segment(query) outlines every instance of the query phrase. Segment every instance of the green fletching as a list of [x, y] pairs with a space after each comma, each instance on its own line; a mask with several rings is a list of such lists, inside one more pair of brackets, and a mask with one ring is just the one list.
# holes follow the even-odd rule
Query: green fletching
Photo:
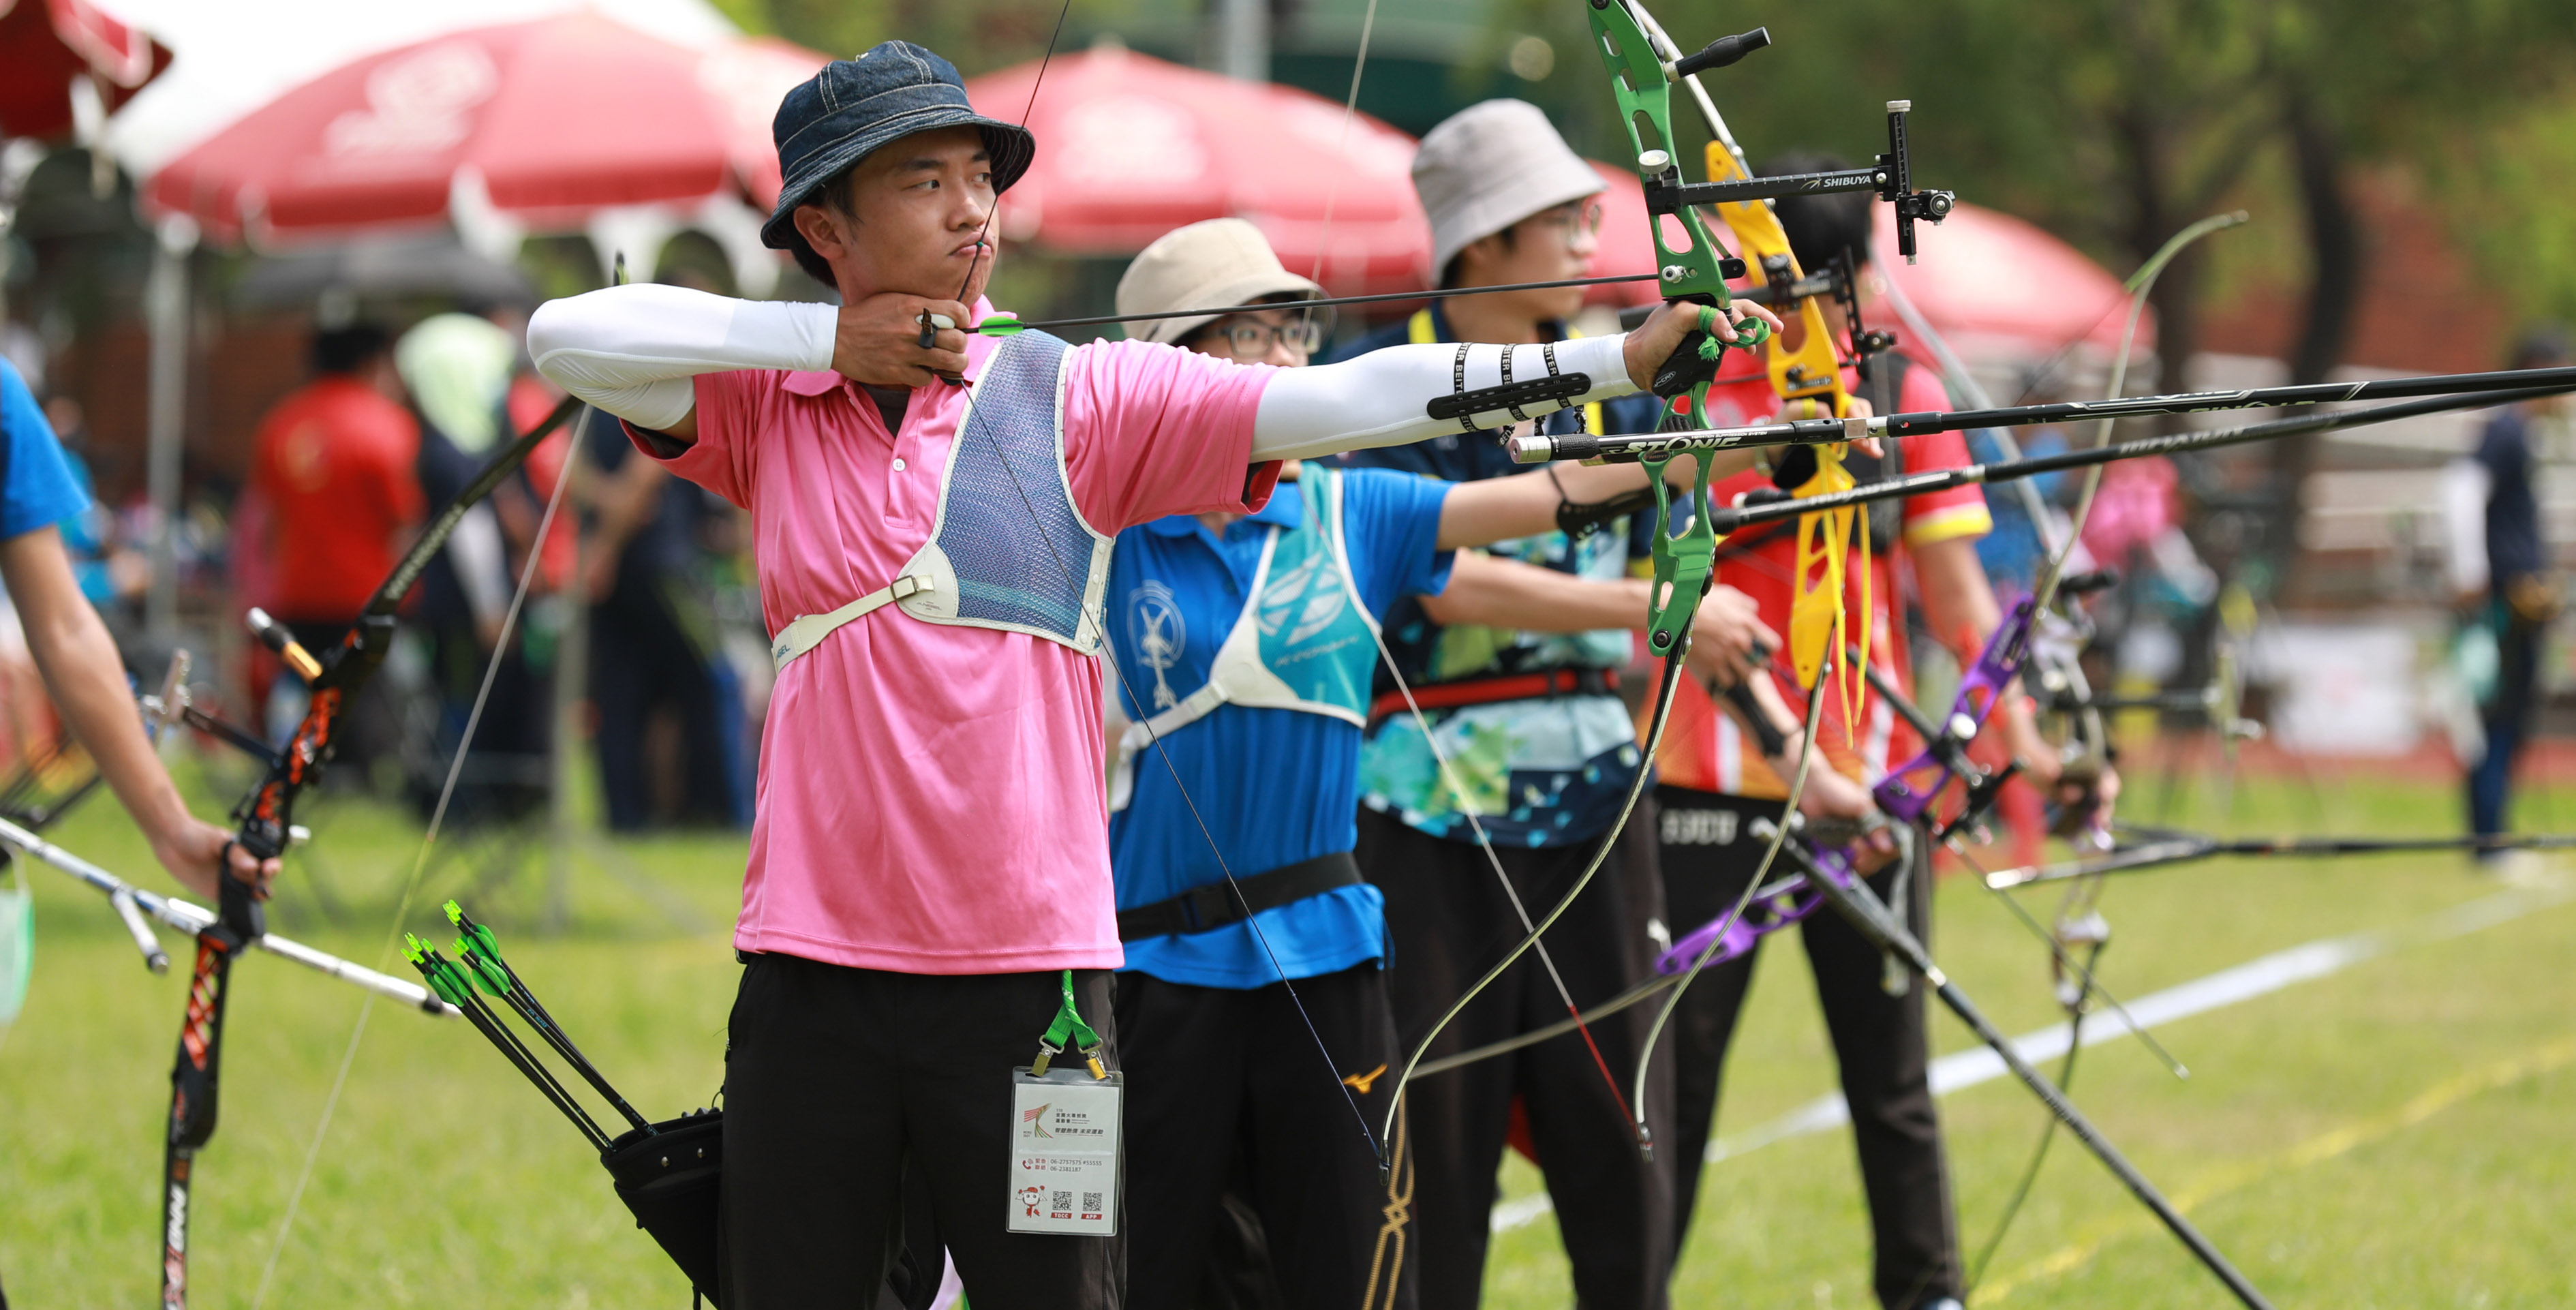
[[477, 986], [487, 994], [498, 997], [507, 995], [511, 991], [509, 975], [500, 965], [495, 957], [482, 951], [473, 937], [469, 936], [458, 938], [453, 947]]
[[491, 996], [506, 996], [511, 989], [509, 976], [492, 930], [468, 917], [458, 903], [451, 899], [443, 905], [448, 918], [461, 932], [452, 947], [480, 989]]
[[497, 973], [501, 972], [502, 955], [498, 947], [496, 936], [488, 926], [466, 919], [459, 926], [463, 933], [457, 940], [454, 948], [460, 956], [479, 955]]
[[454, 963], [436, 955], [433, 949], [423, 969], [432, 991], [445, 1001], [461, 1009], [469, 1008], [472, 1004], [472, 988]]
[[974, 330], [981, 334], [995, 336], [1005, 336], [1014, 335], [1022, 331], [1025, 325], [1018, 319], [1007, 316], [992, 316], [977, 323]]

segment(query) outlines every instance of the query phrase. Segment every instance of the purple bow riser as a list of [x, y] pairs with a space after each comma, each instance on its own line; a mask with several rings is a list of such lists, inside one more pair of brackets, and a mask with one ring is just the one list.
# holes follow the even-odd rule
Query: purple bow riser
[[1917, 756], [1888, 773], [1872, 791], [1880, 810], [1908, 824], [1922, 821], [1948, 785], [1965, 773], [1965, 749], [2028, 663], [2034, 612], [2032, 598], [2024, 597], [1994, 631], [1975, 664], [1964, 673], [1949, 716], [1939, 725], [1941, 732]]
[[[1715, 919], [1677, 941], [1657, 958], [1655, 969], [1661, 975], [1683, 974], [1696, 967], [1713, 967], [1748, 955], [1760, 938], [1802, 920], [1824, 904], [1824, 896], [1807, 885], [1803, 876], [1772, 893], [1749, 900], [1740, 915]], [[1805, 843], [1815, 866], [1840, 885], [1856, 883], [1848, 849]], [[1699, 957], [1722, 938], [1722, 942], [1704, 963]]]

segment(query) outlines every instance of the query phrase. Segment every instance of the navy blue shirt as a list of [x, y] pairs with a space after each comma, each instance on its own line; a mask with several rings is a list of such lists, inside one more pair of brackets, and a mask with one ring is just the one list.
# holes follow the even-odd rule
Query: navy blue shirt
[[[1111, 820], [1109, 835], [1118, 908], [1132, 910], [1208, 885], [1355, 848], [1360, 727], [1336, 718], [1304, 711], [1227, 704], [1135, 756], [1133, 797]], [[1305, 496], [1284, 485], [1264, 509], [1212, 533], [1191, 516], [1172, 516], [1123, 531], [1117, 539], [1107, 588], [1121, 703], [1130, 720], [1143, 720], [1158, 682], [1186, 695], [1204, 684], [1220, 646], [1241, 613], [1269, 529], [1293, 530], [1306, 519]], [[1376, 887], [1358, 884], [1264, 911], [1252, 923], [1127, 943], [1125, 966], [1173, 983], [1243, 989], [1329, 973], [1383, 957], [1383, 901]], [[1400, 598], [1445, 588], [1451, 556], [1435, 548], [1446, 483], [1358, 469], [1344, 475], [1343, 524], [1352, 578], [1371, 614], [1382, 615]], [[1158, 638], [1152, 667], [1132, 634], [1149, 621]]]
[[2491, 588], [2500, 595], [2514, 579], [2543, 575], [2548, 571], [2547, 548], [2542, 536], [2534, 488], [2529, 416], [2516, 406], [2498, 411], [2484, 427], [2474, 458], [2490, 473], [2490, 489], [2484, 524]]
[[0, 539], [13, 538], [81, 514], [91, 502], [31, 391], [14, 365], [0, 359], [0, 459], [7, 461], [0, 473]]
[[[1538, 847], [1567, 845], [1595, 838], [1610, 826], [1643, 760], [1626, 706], [1616, 695], [1571, 695], [1426, 712], [1431, 741], [1408, 714], [1387, 719], [1370, 737], [1362, 757], [1362, 803], [1430, 835], [1471, 842], [1475, 831], [1440, 769], [1432, 745], [1452, 763], [1469, 793], [1478, 823], [1498, 845]], [[1562, 668], [1618, 669], [1632, 662], [1632, 634], [1625, 630], [1562, 634], [1437, 624], [1409, 597], [1387, 614], [1387, 643], [1406, 679], [1415, 685]], [[1577, 542], [1558, 531], [1492, 545], [1488, 553], [1594, 580], [1618, 580], [1650, 554], [1652, 515], [1636, 515]], [[1511, 460], [1493, 431], [1444, 435], [1412, 444], [1357, 451], [1336, 458], [1349, 465], [1391, 468], [1456, 483], [1532, 472]], [[1336, 355], [1340, 359], [1421, 339], [1454, 339], [1438, 306], [1373, 332]], [[1661, 411], [1654, 397], [1638, 394], [1599, 405], [1601, 429], [1614, 433], [1652, 432]], [[1572, 432], [1582, 411], [1569, 409], [1541, 419], [1545, 432]]]

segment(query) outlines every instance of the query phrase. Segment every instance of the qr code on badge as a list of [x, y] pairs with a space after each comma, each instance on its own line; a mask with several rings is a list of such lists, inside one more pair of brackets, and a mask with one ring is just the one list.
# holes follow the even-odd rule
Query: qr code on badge
[[1071, 1208], [1072, 1191], [1066, 1190], [1059, 1190], [1051, 1193], [1052, 1201], [1052, 1208], [1059, 1211]]
[[1102, 1193], [1095, 1191], [1090, 1191], [1082, 1193], [1082, 1204], [1081, 1209], [1086, 1212], [1099, 1212], [1102, 1207], [1101, 1203]]

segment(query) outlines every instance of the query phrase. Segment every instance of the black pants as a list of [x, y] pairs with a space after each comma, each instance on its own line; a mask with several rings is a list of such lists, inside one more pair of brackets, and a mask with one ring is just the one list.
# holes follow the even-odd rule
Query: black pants
[[[1888, 1310], [1912, 1310], [1929, 1299], [1962, 1295], [1954, 1213], [1928, 1071], [1925, 991], [1909, 974], [1905, 994], [1892, 998], [1884, 988], [1886, 958], [1828, 906], [1820, 908], [1799, 926], [1840, 1070], [1871, 1218], [1875, 1248], [1874, 1287]], [[1781, 804], [1662, 786], [1657, 793], [1665, 893], [1677, 939], [1727, 912], [1760, 862], [1764, 846], [1747, 831], [1755, 817], [1780, 818]], [[1723, 1062], [1751, 979], [1754, 956], [1703, 970], [1684, 997], [1670, 1025], [1678, 1102], [1673, 1157], [1677, 1164], [1675, 1249], [1685, 1240], [1719, 1096]], [[1928, 941], [1930, 874], [1925, 861], [1907, 881], [1905, 914], [1914, 933]], [[1893, 866], [1868, 880], [1882, 898], [1895, 899], [1897, 871]], [[1790, 872], [1776, 865], [1765, 880]]]
[[1398, 1055], [1384, 973], [1373, 963], [1294, 983], [1303, 1019], [1283, 984], [1248, 990], [1190, 986], [1132, 972], [1119, 977], [1116, 1006], [1130, 1091], [1128, 1300], [1131, 1310], [1189, 1310], [1199, 1302], [1224, 1191], [1236, 1178], [1259, 1223], [1284, 1306], [1333, 1310], [1414, 1310], [1411, 1216], [1413, 1170], [1401, 1121], [1388, 1145], [1395, 1168], [1392, 1190], [1384, 1186], [1367, 1135], [1381, 1131]]
[[[1634, 1006], [1591, 1027], [1620, 1091], [1615, 1097], [1579, 1034], [1570, 1034], [1411, 1084], [1406, 1109], [1417, 1150], [1422, 1310], [1473, 1310], [1480, 1298], [1498, 1172], [1515, 1098], [1522, 1102], [1572, 1269], [1577, 1299], [1588, 1310], [1658, 1310], [1665, 1305], [1671, 1248], [1671, 1154], [1645, 1161], [1621, 1108], [1652, 1014]], [[1471, 843], [1427, 836], [1390, 817], [1362, 810], [1356, 855], [1364, 873], [1384, 892], [1394, 949], [1390, 978], [1399, 1031], [1408, 1050], [1451, 1004], [1525, 934], [1483, 852]], [[1662, 910], [1649, 842], [1624, 842], [1545, 939], [1577, 1005], [1597, 1005], [1647, 974], [1655, 950], [1647, 928]], [[1432, 1058], [1502, 1040], [1565, 1018], [1564, 1006], [1533, 951], [1487, 989], [1445, 1029]], [[1591, 839], [1571, 846], [1499, 850], [1499, 859], [1534, 920], [1563, 896], [1599, 843]], [[1670, 1061], [1654, 1062], [1647, 1114], [1660, 1123], [1670, 1103]], [[1630, 831], [1652, 832], [1640, 819]]]
[[[2480, 708], [2485, 741], [2481, 758], [2466, 773], [2471, 832], [2478, 836], [2496, 836], [2508, 831], [2512, 774], [2518, 758], [2529, 741], [2539, 702], [2537, 686], [2546, 620], [2523, 617], [2502, 600], [2495, 603], [2502, 619], [2497, 637], [2499, 664], [2493, 698]], [[2492, 860], [2498, 853], [2481, 855]]]
[[[1110, 1238], [1008, 1233], [1010, 1069], [1030, 1062], [1060, 1000], [1059, 973], [922, 976], [831, 966], [783, 954], [750, 956], [730, 1021], [724, 1136], [722, 1299], [728, 1310], [800, 1310], [874, 1306], [892, 1250], [937, 1248], [906, 1229], [903, 1184], [907, 1162], [928, 1191], [928, 1211], [976, 1310], [1116, 1310], [1122, 1295], [1125, 1235]], [[1079, 1010], [1116, 1052], [1109, 972], [1075, 972]], [[1143, 1127], [1129, 1114], [1129, 1135]]]

